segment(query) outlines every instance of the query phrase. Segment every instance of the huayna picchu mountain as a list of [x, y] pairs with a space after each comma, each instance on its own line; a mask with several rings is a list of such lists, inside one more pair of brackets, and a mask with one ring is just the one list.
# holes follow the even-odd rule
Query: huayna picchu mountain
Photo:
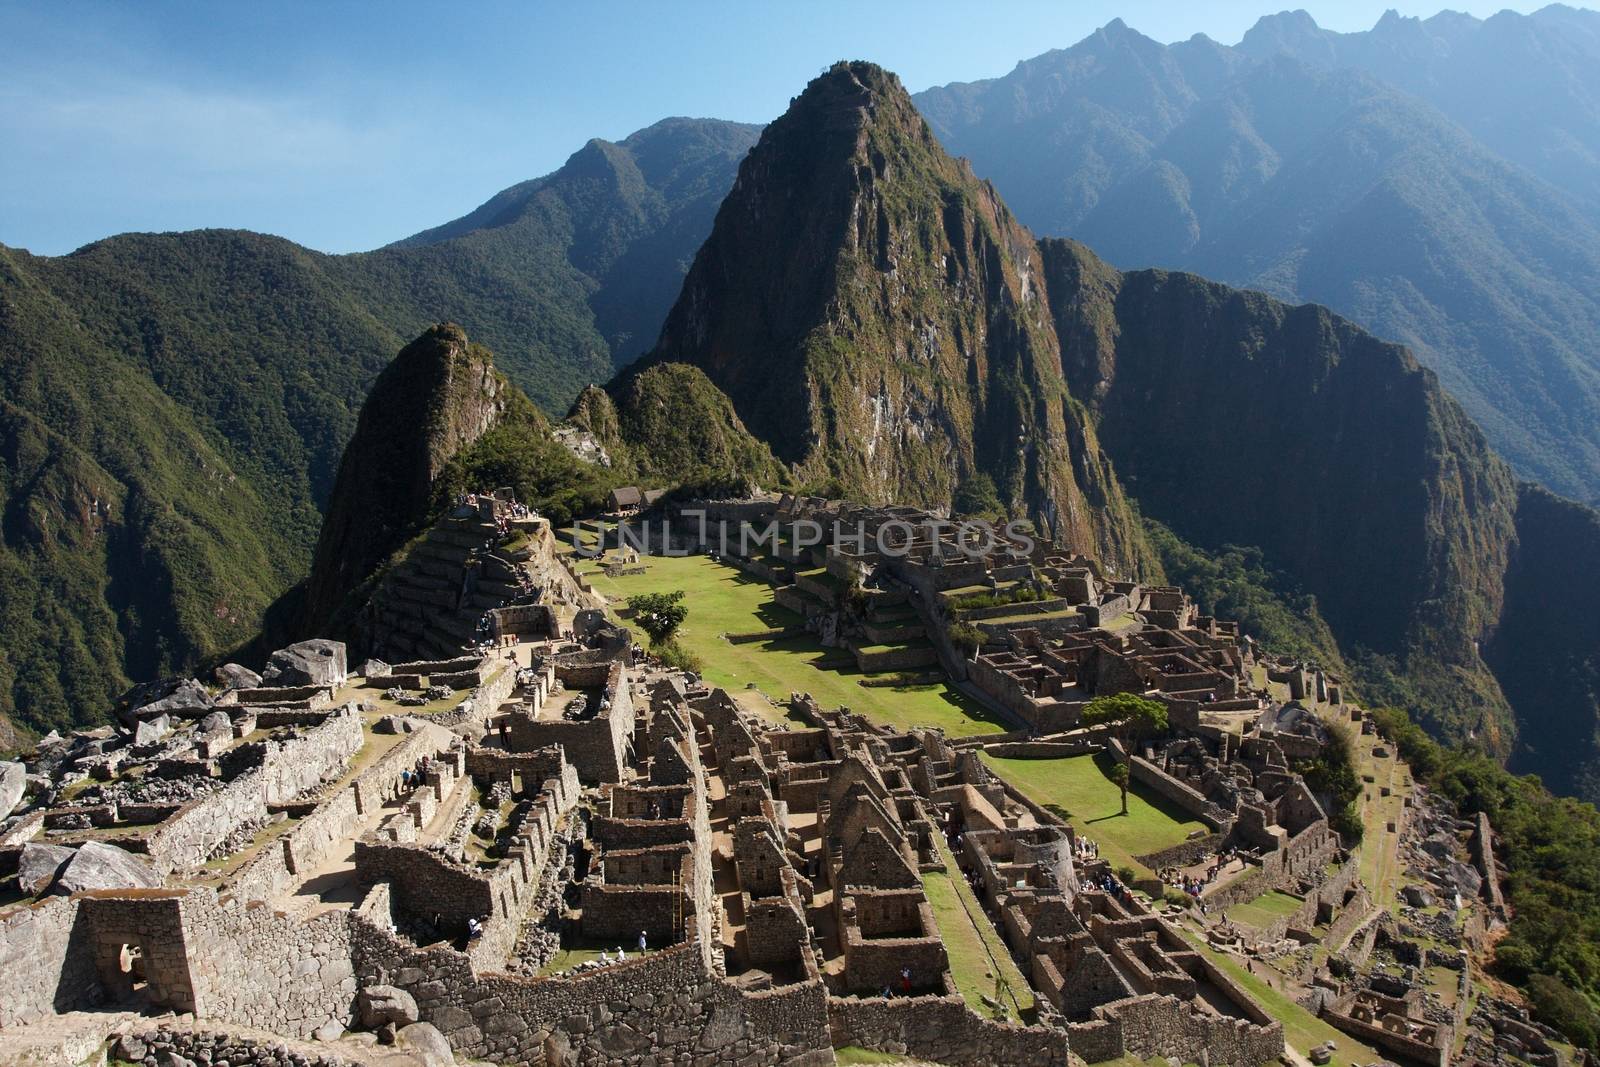
[[1094, 546], [1100, 557], [1126, 569], [1142, 562], [1136, 525], [1095, 442], [1093, 430], [1065, 390], [1035, 243], [989, 187], [944, 153], [895, 77], [870, 63], [840, 63], [816, 81], [766, 131], [744, 162], [647, 363], [697, 365], [727, 394], [745, 424], [808, 482], [871, 500], [948, 505], [963, 482], [981, 473], [993, 477], [1005, 505], [1043, 522], [1064, 540]]
[[[990, 474], [1007, 505], [1046, 520], [1062, 539], [1154, 578], [1160, 571], [1133, 508], [1203, 551], [1251, 545], [1325, 620], [1368, 698], [1403, 703], [1441, 735], [1471, 736], [1563, 789], [1576, 788], [1597, 758], [1593, 671], [1600, 624], [1584, 616], [1559, 627], [1528, 604], [1552, 589], [1549, 571], [1518, 546], [1560, 542], [1572, 566], [1600, 567], [1587, 509], [1523, 489], [1460, 407], [1409, 353], [1316, 306], [1295, 306], [1179, 273], [1115, 270], [1077, 243], [1032, 238], [989, 187], [941, 149], [896, 79], [868, 63], [840, 63], [813, 82], [751, 150], [646, 364], [692, 363], [726, 394], [741, 420], [806, 482], [870, 499], [948, 505], [964, 478]], [[610, 387], [620, 413], [628, 409], [626, 373]], [[1561, 744], [1545, 731], [1547, 714], [1562, 721]]]

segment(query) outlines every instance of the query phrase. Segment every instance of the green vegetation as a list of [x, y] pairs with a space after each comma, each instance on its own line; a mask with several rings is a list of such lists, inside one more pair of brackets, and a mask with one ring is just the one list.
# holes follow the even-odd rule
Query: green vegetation
[[937, 684], [866, 686], [857, 683], [870, 677], [850, 667], [821, 667], [822, 662], [839, 662], [839, 650], [822, 647], [813, 635], [778, 636], [737, 643], [728, 641], [724, 634], [744, 634], [800, 626], [801, 618], [776, 603], [770, 586], [705, 556], [648, 556], [643, 559], [644, 574], [608, 577], [597, 567], [585, 573], [597, 590], [619, 604], [637, 593], [683, 591], [692, 616], [676, 637], [677, 644], [702, 662], [708, 683], [735, 693], [752, 685], [781, 702], [794, 692], [809, 692], [825, 707], [846, 706], [879, 722], [899, 727], [940, 726], [952, 737], [1000, 732], [1006, 728], [976, 703], [942, 680]]
[[1081, 724], [1086, 727], [1110, 725], [1125, 744], [1165, 732], [1169, 726], [1166, 704], [1129, 692], [1096, 696], [1084, 706], [1081, 716]]
[[1303, 761], [1296, 766], [1298, 773], [1302, 774], [1311, 790], [1320, 796], [1327, 797], [1330, 803], [1329, 825], [1343, 836], [1348, 843], [1360, 842], [1364, 832], [1361, 803], [1362, 785], [1356, 765], [1355, 745], [1352, 729], [1348, 723], [1336, 723], [1328, 727], [1328, 742], [1316, 760]]
[[1215, 551], [1203, 552], [1181, 540], [1171, 529], [1152, 519], [1143, 519], [1147, 538], [1156, 552], [1167, 580], [1179, 586], [1210, 615], [1240, 623], [1241, 632], [1252, 636], [1273, 652], [1319, 663], [1338, 674], [1346, 671], [1336, 638], [1319, 612], [1316, 598], [1297, 588], [1289, 576], [1268, 566], [1260, 548], [1225, 545]]
[[993, 479], [989, 474], [980, 471], [970, 475], [958, 483], [952, 500], [951, 509], [953, 516], [960, 518], [978, 518], [1000, 520], [1006, 518], [1006, 512]]
[[574, 423], [593, 432], [619, 462], [643, 481], [691, 487], [702, 496], [734, 496], [758, 487], [783, 487], [790, 481], [787, 469], [774, 458], [770, 449], [747, 430], [728, 399], [699, 368], [678, 362], [627, 369], [608, 388], [609, 392], [587, 390], [571, 413]]
[[1033, 801], [1076, 827], [1080, 833], [1099, 843], [1102, 857], [1114, 867], [1130, 867], [1142, 875], [1151, 873], [1137, 858], [1179, 844], [1192, 832], [1205, 826], [1136, 782], [1129, 786], [1127, 815], [1121, 815], [1121, 790], [1109, 777], [1116, 762], [1108, 756], [1079, 756], [1056, 759], [1029, 759], [991, 756], [986, 751], [981, 757], [995, 771]]
[[[1479, 749], [1440, 746], [1397, 709], [1381, 709], [1372, 713], [1383, 735], [1391, 740], [1418, 780], [1455, 803], [1463, 815], [1487, 813], [1500, 840], [1497, 854], [1507, 870], [1502, 886], [1513, 911], [1509, 934], [1496, 945], [1495, 968], [1501, 976], [1525, 986], [1535, 1011], [1561, 1028], [1576, 1044], [1595, 1051], [1594, 1005], [1600, 1001], [1600, 812], [1585, 802], [1551, 795], [1534, 776], [1513, 776]], [[1580, 1011], [1580, 1001], [1590, 1009], [1590, 1015]]]
[[948, 601], [947, 605], [950, 610], [959, 612], [996, 607], [1005, 605], [1034, 602], [1047, 599], [1049, 595], [1025, 584], [1018, 583], [1006, 588], [993, 592], [966, 594]]
[[[0, 512], [0, 711], [41, 732], [99, 719], [128, 682], [188, 670], [238, 647], [259, 630], [274, 601], [306, 574], [342, 453], [370, 385], [404, 343], [440, 319], [453, 319], [500, 354], [502, 369], [547, 411], [562, 412], [586, 382], [598, 381], [649, 345], [757, 127], [706, 120], [667, 120], [618, 144], [595, 141], [560, 172], [506, 191], [468, 217], [388, 249], [353, 256], [324, 256], [277, 238], [240, 231], [121, 235], [54, 259], [0, 247]], [[553, 452], [524, 468], [544, 469]]]
[[647, 634], [652, 647], [670, 642], [688, 615], [688, 607], [683, 602], [684, 590], [674, 590], [634, 594], [628, 598], [627, 603], [631, 621]]
[[974, 654], [988, 639], [986, 633], [977, 626], [960, 622], [949, 622], [946, 628], [946, 635], [954, 646], [968, 656]]

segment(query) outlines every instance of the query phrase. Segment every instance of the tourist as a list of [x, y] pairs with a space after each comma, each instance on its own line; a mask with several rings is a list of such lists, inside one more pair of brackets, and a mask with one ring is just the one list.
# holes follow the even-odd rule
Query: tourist
[[642, 956], [646, 953], [647, 945], [647, 933], [642, 929], [638, 938], [638, 953]]
[[468, 941], [476, 940], [482, 936], [483, 930], [483, 926], [481, 920], [474, 916], [468, 919], [467, 923]]
[[902, 988], [904, 995], [909, 996], [912, 990], [912, 973], [910, 967], [904, 967], [901, 972], [901, 978]]
[[626, 962], [627, 958], [625, 951], [621, 946], [617, 946], [617, 958], [618, 962]]

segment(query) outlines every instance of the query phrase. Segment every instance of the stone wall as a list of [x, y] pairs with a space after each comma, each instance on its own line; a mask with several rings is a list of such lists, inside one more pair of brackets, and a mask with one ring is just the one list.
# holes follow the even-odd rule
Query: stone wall
[[203, 1018], [304, 1038], [329, 1021], [349, 1027], [357, 985], [351, 958], [348, 913], [330, 910], [310, 919], [286, 915], [260, 903], [223, 907], [207, 893], [195, 892], [184, 899], [182, 909], [198, 1013]]
[[1190, 1062], [1200, 1048], [1205, 1050], [1211, 1063], [1255, 1066], [1275, 1060], [1284, 1050], [1282, 1026], [1277, 1021], [1257, 1022], [1237, 1017], [1198, 1013], [1176, 997], [1149, 994], [1096, 1007], [1093, 1022], [1068, 1025], [1073, 1051], [1089, 1063], [1131, 1055], [1141, 1060], [1172, 1056]]
[[619, 660], [607, 663], [557, 666], [556, 675], [568, 686], [588, 688], [604, 687], [611, 695], [610, 707], [588, 720], [536, 719], [524, 713], [511, 713], [506, 718], [509, 748], [524, 751], [560, 744], [583, 780], [591, 782], [618, 782], [623, 779], [635, 724], [635, 708], [624, 665]]
[[881, 998], [829, 997], [827, 1003], [828, 1024], [835, 1046], [855, 1046], [955, 1067], [989, 1067], [1000, 1063], [1012, 1067], [1066, 1067], [1071, 1062], [1067, 1032], [1042, 1026], [1018, 1027], [986, 1020], [973, 1013], [958, 996], [885, 999]]
[[442, 945], [419, 951], [388, 934], [361, 913], [350, 915], [359, 970], [365, 975], [400, 986], [415, 997], [422, 1019], [441, 1029], [459, 1054], [509, 1064], [570, 1064], [594, 1062], [623, 1065], [666, 1062], [675, 1058], [711, 1065], [782, 1063], [798, 1067], [821, 1067], [834, 1061], [826, 1026], [825, 996], [819, 981], [812, 981], [756, 993], [743, 993], [715, 975], [698, 943], [693, 942], [586, 973], [546, 979], [474, 973], [466, 956]]
[[12, 911], [0, 923], [0, 1029], [30, 1023], [50, 1014], [90, 1007], [101, 998], [100, 988], [91, 952], [87, 927], [78, 927], [78, 900], [53, 896], [35, 904]]
[[79, 895], [79, 921], [88, 928], [88, 949], [102, 988], [107, 989], [109, 1000], [120, 1000], [134, 994], [134, 976], [130, 962], [132, 952], [142, 957], [139, 967], [147, 984], [143, 994], [152, 1004], [178, 1011], [201, 1011], [205, 1009], [192, 969], [194, 959], [182, 909], [188, 890], [145, 889], [114, 892], [98, 891]]
[[324, 722], [285, 742], [265, 741], [266, 752], [259, 767], [240, 776], [216, 792], [187, 803], [144, 839], [151, 862], [163, 876], [172, 871], [200, 867], [237, 828], [266, 819], [268, 805], [288, 801], [341, 771], [364, 743], [363, 720], [352, 706], [328, 716]]
[[1120, 743], [1114, 739], [1110, 743], [1112, 752], [1129, 763], [1131, 779], [1142, 784], [1160, 796], [1175, 804], [1215, 830], [1225, 832], [1231, 826], [1232, 818], [1230, 814], [1207, 799], [1192, 787], [1180, 781], [1140, 756], [1129, 756], [1122, 751]]

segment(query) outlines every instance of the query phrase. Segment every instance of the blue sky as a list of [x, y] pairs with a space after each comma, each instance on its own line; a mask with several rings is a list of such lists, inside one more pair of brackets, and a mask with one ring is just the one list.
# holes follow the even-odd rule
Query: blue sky
[[[990, 3], [864, 0], [854, 3], [464, 3], [450, 6], [402, 2], [11, 2], [0, 4], [0, 243], [58, 255], [106, 234], [230, 225], [279, 234], [326, 252], [369, 249], [464, 213], [503, 187], [553, 170], [591, 136], [618, 139], [667, 115], [711, 116], [763, 123], [777, 115], [810, 78], [836, 58], [864, 58], [894, 69], [910, 89], [1004, 74], [1020, 59], [1072, 44], [1115, 17], [1162, 42], [1201, 33], [1234, 44], [1259, 15], [1285, 6], [1282, 0], [1151, 0]], [[1431, 15], [1438, 7], [1389, 0], [1304, 3], [1321, 25], [1343, 31], [1368, 28], [1391, 5], [1405, 15]], [[1533, 11], [1539, 3], [1453, 4], [1482, 17], [1506, 7]]]

